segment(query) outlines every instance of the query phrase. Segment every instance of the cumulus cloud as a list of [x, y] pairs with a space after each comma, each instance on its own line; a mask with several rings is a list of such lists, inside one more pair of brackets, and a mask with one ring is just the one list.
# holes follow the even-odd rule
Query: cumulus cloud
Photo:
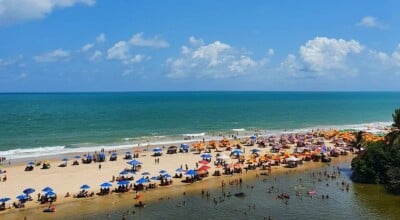
[[95, 4], [96, 0], [0, 0], [0, 25], [8, 25], [22, 22], [35, 19], [39, 19], [44, 17], [49, 14], [55, 9], [71, 7], [77, 4], [81, 4], [91, 6]]
[[127, 42], [125, 41], [119, 41], [113, 46], [107, 50], [107, 59], [114, 59], [121, 60], [125, 60], [129, 58], [129, 46]]
[[106, 41], [106, 37], [104, 33], [99, 34], [96, 38], [96, 42], [98, 43], [102, 43]]
[[388, 69], [397, 69], [394, 71], [399, 72], [400, 72], [400, 43], [395, 50], [391, 53], [381, 52], [383, 51], [370, 51], [370, 55], [381, 64], [383, 68]]
[[355, 25], [359, 26], [371, 28], [382, 28], [385, 26], [381, 24], [376, 17], [370, 16], [366, 16], [364, 17]]
[[162, 39], [161, 39], [157, 36], [150, 38], [147, 39], [142, 36], [145, 34], [141, 33], [136, 33], [138, 34], [133, 35], [131, 39], [129, 41], [130, 45], [135, 46], [147, 47], [160, 48], [164, 48], [169, 47], [169, 43], [166, 41]]
[[86, 52], [90, 50], [92, 48], [93, 48], [94, 45], [91, 43], [87, 43], [89, 44], [85, 44], [81, 49], [82, 52]]
[[310, 40], [304, 45], [300, 46], [299, 51], [299, 56], [291, 54], [281, 63], [280, 68], [291, 73], [299, 73], [293, 75], [302, 75], [298, 72], [307, 72], [312, 73], [316, 76], [320, 76], [327, 75], [331, 72], [340, 70], [340, 72], [349, 73], [353, 73], [357, 70], [347, 64], [351, 55], [360, 54], [364, 48], [359, 42], [352, 40], [347, 41], [342, 39], [329, 38], [325, 37], [317, 37], [311, 40]]
[[102, 56], [102, 52], [100, 50], [96, 50], [89, 58], [89, 60], [95, 62], [93, 61], [97, 61], [100, 60]]
[[133, 47], [138, 46], [145, 47], [162, 48], [170, 46], [166, 41], [159, 38], [160, 37], [155, 37], [148, 39], [143, 38], [143, 33], [139, 33], [132, 36], [133, 37], [127, 41], [120, 41], [115, 44], [107, 50], [107, 59], [112, 60], [120, 60], [124, 64], [140, 63], [143, 61], [150, 59], [150, 57], [141, 54], [131, 55], [130, 51]]
[[168, 68], [167, 77], [172, 78], [196, 77], [201, 78], [224, 78], [235, 77], [245, 75], [255, 71], [259, 67], [265, 64], [265, 58], [257, 61], [252, 58], [245, 52], [238, 50], [230, 45], [219, 41], [214, 42], [206, 45], [203, 40], [194, 38], [193, 36], [189, 38], [189, 45], [185, 45], [181, 47], [180, 56], [167, 59], [166, 63]]
[[37, 62], [51, 62], [62, 61], [66, 61], [70, 58], [70, 54], [69, 51], [64, 50], [60, 49], [56, 49], [56, 50], [45, 53], [34, 57], [34, 60]]

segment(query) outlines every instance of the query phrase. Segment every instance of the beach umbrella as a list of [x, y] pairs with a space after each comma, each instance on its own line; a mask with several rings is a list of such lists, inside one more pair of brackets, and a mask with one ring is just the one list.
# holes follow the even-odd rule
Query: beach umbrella
[[146, 178], [143, 177], [139, 179], [135, 182], [138, 184], [144, 184], [149, 182], [150, 181]]
[[109, 182], [105, 182], [101, 184], [100, 187], [105, 188], [111, 187], [113, 185]]
[[129, 161], [126, 163], [133, 166], [137, 166], [141, 164], [143, 164], [135, 159], [133, 160]]
[[21, 194], [16, 197], [18, 200], [25, 200], [29, 198], [26, 194]]
[[163, 150], [159, 147], [157, 147], [153, 149], [153, 152], [159, 152]]
[[30, 166], [34, 166], [35, 164], [35, 162], [33, 161], [31, 161], [27, 164]]
[[124, 170], [120, 172], [119, 175], [128, 175], [129, 173], [130, 172]]
[[213, 156], [209, 153], [205, 153], [200, 156], [203, 158], [210, 158]]
[[201, 160], [200, 162], [199, 160], [199, 163], [205, 165], [209, 164], [209, 162], [205, 160]]
[[175, 171], [181, 173], [186, 171], [181, 168], [177, 168]]
[[49, 192], [54, 190], [52, 188], [47, 186], [48, 187], [46, 187], [43, 189], [41, 190], [44, 192]]
[[169, 174], [167, 173], [163, 175], [163, 178], [171, 178], [173, 177]]
[[68, 162], [68, 158], [63, 158], [62, 161], [66, 162], [67, 160]]
[[7, 197], [4, 197], [0, 199], [0, 203], [4, 203], [10, 200], [11, 200], [11, 199]]
[[207, 170], [211, 168], [212, 167], [206, 166], [208, 165], [204, 165], [197, 170]]
[[252, 153], [256, 153], [260, 151], [259, 149], [252, 149], [250, 150]]
[[116, 183], [119, 185], [126, 185], [130, 184], [130, 181], [126, 180], [123, 180]]
[[52, 191], [50, 191], [46, 193], [45, 196], [48, 197], [55, 197], [56, 195], [57, 194]]
[[160, 170], [159, 173], [162, 174], [166, 173], [168, 172], [164, 170]]
[[185, 150], [188, 150], [189, 149], [189, 145], [187, 144], [181, 144], [181, 146], [180, 147]]
[[159, 177], [158, 176], [154, 176], [149, 179], [153, 180], [159, 180]]
[[78, 155], [77, 155], [73, 157], [76, 159], [80, 159], [82, 157]]
[[35, 192], [35, 189], [31, 188], [25, 188], [27, 189], [23, 190], [23, 193], [27, 194], [31, 194], [31, 193]]
[[85, 190], [86, 190], [90, 188], [90, 186], [86, 184], [83, 185], [79, 188]]
[[251, 138], [250, 139], [254, 141], [258, 138], [257, 137], [253, 135], [249, 137]]
[[117, 156], [117, 154], [118, 153], [114, 152], [110, 155], [113, 156]]
[[234, 150], [230, 153], [238, 155], [239, 154], [243, 154], [243, 151], [239, 149], [236, 149]]
[[150, 175], [150, 173], [148, 172], [142, 172], [141, 175]]
[[186, 170], [185, 175], [192, 175], [190, 176], [196, 175], [196, 171], [192, 169], [187, 171]]

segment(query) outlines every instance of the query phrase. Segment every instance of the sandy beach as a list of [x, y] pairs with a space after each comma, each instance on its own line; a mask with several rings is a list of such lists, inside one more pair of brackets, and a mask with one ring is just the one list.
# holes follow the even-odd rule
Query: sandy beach
[[[58, 167], [58, 165], [64, 163], [61, 159], [50, 159], [51, 169], [46, 169], [36, 166], [33, 171], [25, 171], [26, 162], [21, 162], [17, 164], [3, 165], [6, 171], [7, 180], [0, 182], [0, 193], [1, 197], [8, 197], [12, 199], [7, 202], [7, 209], [1, 212], [0, 215], [7, 216], [8, 213], [17, 213], [18, 216], [29, 216], [31, 220], [42, 215], [42, 211], [49, 206], [49, 203], [41, 204], [37, 199], [37, 193], [45, 194], [41, 190], [49, 185], [57, 195], [57, 200], [54, 204], [58, 206], [65, 204], [77, 202], [94, 201], [102, 207], [106, 207], [110, 208], [110, 204], [114, 205], [118, 203], [120, 197], [127, 197], [133, 205], [137, 201], [133, 199], [136, 195], [133, 189], [126, 193], [112, 193], [111, 195], [101, 196], [95, 195], [89, 198], [75, 198], [73, 197], [81, 191], [80, 187], [85, 184], [91, 187], [87, 191], [95, 193], [100, 191], [100, 184], [112, 181], [113, 177], [119, 177], [119, 173], [125, 169], [130, 169], [131, 165], [127, 164], [128, 160], [123, 159], [126, 150], [118, 152], [118, 159], [115, 161], [108, 161], [112, 152], [106, 152], [106, 161], [101, 163], [82, 164], [72, 167], [73, 155], [60, 155], [60, 158], [68, 157], [67, 167]], [[143, 163], [141, 170], [134, 175], [134, 179], [131, 183], [133, 184], [142, 177], [141, 173], [148, 172], [150, 177], [160, 175], [160, 170], [164, 170], [174, 177], [176, 169], [181, 167], [186, 170], [186, 164], [189, 169], [196, 169], [196, 163], [198, 167], [203, 166], [197, 163], [202, 159], [197, 151], [191, 151], [187, 153], [166, 154], [166, 148], [162, 150], [163, 154], [161, 157], [153, 157], [152, 145], [146, 151], [142, 149], [139, 154], [139, 157], [135, 159]], [[229, 178], [248, 178], [266, 171], [258, 169], [247, 172], [237, 173], [233, 175], [224, 175], [216, 177], [211, 175], [217, 169], [222, 170], [213, 165], [218, 152], [211, 150], [212, 159], [208, 171], [210, 175], [202, 180], [193, 184], [181, 182], [186, 178], [184, 174], [182, 179], [171, 178], [173, 182], [172, 186], [159, 186], [160, 181], [152, 181], [157, 183], [157, 189], [150, 189], [155, 192], [171, 191], [171, 189], [181, 189], [188, 185], [193, 189], [216, 187], [220, 185], [223, 179], [229, 182]], [[26, 202], [24, 208], [8, 208], [13, 202], [17, 202], [16, 196], [21, 194], [25, 188], [32, 188], [36, 190], [32, 195], [33, 201]], [[249, 158], [253, 149], [258, 149], [260, 155], [268, 154], [271, 147], [261, 148], [256, 144], [253, 146], [247, 146], [241, 147], [244, 152], [244, 158]], [[314, 167], [322, 166], [324, 163], [310, 161], [298, 166], [295, 170], [299, 170], [310, 169]], [[283, 164], [271, 167], [271, 173], [279, 173], [286, 172], [294, 169], [285, 168]], [[148, 202], [158, 196], [146, 196], [147, 192], [141, 192], [143, 196], [143, 201]], [[325, 139], [325, 145], [330, 148], [333, 148], [333, 144], [328, 140]], [[58, 209], [54, 216], [62, 216], [63, 211]], [[228, 159], [226, 163], [232, 163], [237, 162], [237, 159]], [[115, 180], [111, 189], [118, 187]], [[293, 152], [294, 147], [292, 144], [291, 149], [285, 151]], [[223, 151], [226, 155], [230, 155], [230, 151]], [[231, 140], [231, 144], [239, 142]], [[135, 150], [131, 148], [131, 153]], [[68, 193], [70, 197], [65, 197]], [[159, 159], [157, 163], [155, 159]]]

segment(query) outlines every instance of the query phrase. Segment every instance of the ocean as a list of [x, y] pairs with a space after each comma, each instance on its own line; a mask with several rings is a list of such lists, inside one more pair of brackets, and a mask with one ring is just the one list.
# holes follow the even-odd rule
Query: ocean
[[101, 148], [125, 148], [142, 144], [162, 145], [184, 140], [185, 137], [211, 138], [226, 135], [238, 134], [245, 135], [260, 131], [268, 133], [287, 131], [300, 131], [321, 128], [355, 128], [372, 125], [388, 125], [392, 119], [391, 115], [395, 109], [400, 107], [400, 92], [128, 92], [124, 93], [36, 93], [0, 94], [0, 155], [12, 159], [75, 152], [84, 152]]

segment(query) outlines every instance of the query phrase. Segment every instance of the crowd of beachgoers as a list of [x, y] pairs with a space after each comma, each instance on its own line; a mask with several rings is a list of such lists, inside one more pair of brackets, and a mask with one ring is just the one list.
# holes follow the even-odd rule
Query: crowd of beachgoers
[[[101, 196], [107, 196], [111, 194], [130, 193], [135, 197], [135, 207], [145, 207], [142, 197], [146, 191], [162, 187], [180, 186], [199, 182], [205, 179], [221, 176], [239, 176], [234, 182], [221, 182], [222, 187], [226, 184], [242, 184], [241, 175], [257, 170], [256, 178], [262, 175], [268, 175], [275, 169], [295, 168], [304, 164], [313, 162], [328, 163], [335, 157], [356, 153], [360, 150], [353, 147], [355, 135], [352, 131], [331, 130], [318, 130], [302, 133], [283, 133], [279, 135], [261, 135], [256, 133], [242, 138], [235, 137], [231, 138], [222, 137], [218, 140], [199, 140], [194, 142], [171, 146], [147, 146], [137, 147], [122, 151], [114, 151], [106, 152], [102, 149], [89, 153], [78, 155], [65, 155], [57, 159], [41, 160], [37, 159], [15, 164], [3, 163], [0, 173], [0, 210], [6, 211], [16, 209], [35, 207], [43, 207], [45, 212], [56, 212], [55, 204], [75, 200], [73, 199]], [[366, 132], [365, 137], [369, 141], [381, 141], [382, 137]], [[334, 173], [313, 174], [320, 178], [334, 178], [340, 173]], [[289, 196], [282, 192], [276, 197], [289, 202]], [[268, 188], [268, 192], [275, 192], [277, 188]], [[203, 196], [207, 196], [208, 192], [202, 191]], [[323, 195], [325, 199], [330, 199], [328, 195]]]

